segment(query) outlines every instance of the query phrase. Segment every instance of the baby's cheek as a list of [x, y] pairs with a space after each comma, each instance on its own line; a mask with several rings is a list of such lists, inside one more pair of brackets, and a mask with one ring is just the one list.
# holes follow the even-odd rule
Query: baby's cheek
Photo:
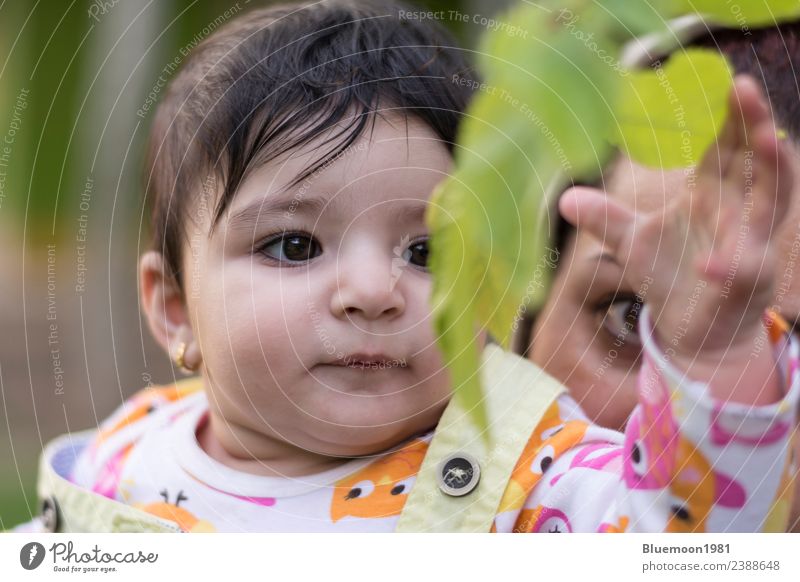
[[242, 273], [238, 273], [232, 264], [224, 279], [220, 278], [205, 285], [197, 305], [198, 325], [203, 342], [204, 351], [210, 351], [230, 359], [233, 351], [237, 363], [241, 364], [243, 359], [251, 360], [254, 354], [263, 360], [263, 355], [290, 343], [290, 332], [298, 327], [296, 313], [304, 313], [303, 300], [298, 290], [281, 289], [279, 281], [262, 281], [248, 268]]
[[322, 311], [322, 307], [309, 298], [307, 287], [287, 289], [285, 285], [283, 289], [257, 297], [247, 313], [249, 325], [255, 327], [263, 343], [279, 350], [281, 345], [301, 344], [295, 348], [307, 349], [309, 342], [316, 341], [317, 337], [325, 334], [325, 320], [331, 316]]

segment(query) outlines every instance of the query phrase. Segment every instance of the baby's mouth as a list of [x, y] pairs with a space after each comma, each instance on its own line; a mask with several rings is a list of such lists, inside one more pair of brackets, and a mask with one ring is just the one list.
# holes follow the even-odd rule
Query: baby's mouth
[[407, 367], [406, 359], [392, 358], [384, 356], [366, 356], [359, 354], [346, 356], [336, 361], [331, 363], [331, 365], [352, 369], [363, 370], [381, 370]]
[[358, 361], [347, 364], [346, 367], [351, 368], [364, 370], [373, 369], [384, 369], [391, 368], [406, 367], [401, 364], [393, 362], [375, 361], [369, 362]]

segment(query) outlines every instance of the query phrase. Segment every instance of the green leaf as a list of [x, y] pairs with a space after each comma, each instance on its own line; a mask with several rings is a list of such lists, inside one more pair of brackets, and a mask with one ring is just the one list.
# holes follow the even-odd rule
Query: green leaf
[[696, 13], [709, 17], [713, 22], [747, 30], [752, 27], [770, 26], [780, 22], [800, 17], [800, 3], [796, 0], [736, 0], [732, 1], [720, 0], [673, 0], [675, 12], [679, 14]]
[[497, 19], [511, 27], [499, 27], [484, 37], [479, 50], [479, 67], [485, 77], [460, 129], [454, 174], [440, 186], [433, 198], [427, 221], [431, 232], [432, 305], [439, 344], [451, 374], [455, 393], [488, 439], [479, 374], [478, 331], [485, 329], [506, 346], [523, 297], [534, 307], [543, 301], [547, 281], [532, 281], [552, 233], [547, 227], [548, 192], [571, 179], [589, 179], [600, 172], [616, 144], [637, 162], [656, 167], [689, 166], [700, 160], [724, 124], [732, 81], [729, 68], [720, 54], [697, 49], [674, 55], [663, 70], [636, 72], [625, 70], [618, 61], [622, 45], [633, 37], [663, 29], [668, 17], [699, 11], [718, 21], [746, 28], [800, 15], [799, 0], [756, 1], [684, 0], [644, 3], [627, 0], [542, 0], [523, 3]]
[[606, 11], [580, 21], [587, 31], [564, 19], [558, 23], [560, 12], [525, 3], [501, 18], [525, 33], [512, 35], [501, 29], [485, 38], [480, 54], [486, 82], [479, 89], [460, 129], [454, 172], [434, 195], [427, 220], [432, 235], [430, 265], [434, 280], [432, 300], [436, 333], [456, 394], [488, 440], [480, 383], [477, 332], [484, 327], [507, 348], [519, 309], [529, 289], [533, 291], [530, 301], [534, 306], [543, 300], [547, 281], [530, 282], [552, 233], [543, 228], [543, 212], [552, 202], [545, 199], [545, 188], [559, 177], [596, 173], [611, 149], [606, 138], [613, 124], [612, 107], [621, 72], [603, 59], [616, 56], [618, 45], [591, 26], [600, 22], [615, 22]]
[[654, 32], [666, 27], [664, 7], [661, 2], [646, 2], [626, 0], [597, 0], [597, 4], [611, 15], [615, 22], [618, 37], [625, 41], [632, 37]]
[[666, 168], [684, 167], [696, 164], [715, 140], [726, 119], [728, 110], [728, 98], [732, 85], [732, 73], [725, 59], [714, 50], [692, 49], [673, 55], [663, 68], [634, 72], [624, 81], [617, 106], [617, 128], [611, 138], [629, 157], [644, 165]]
[[482, 395], [478, 371], [479, 354], [476, 341], [474, 297], [475, 287], [474, 261], [468, 260], [473, 246], [469, 239], [468, 227], [463, 221], [469, 219], [469, 212], [455, 216], [446, 211], [446, 207], [456, 206], [445, 200], [453, 190], [439, 188], [432, 198], [427, 220], [436, 231], [431, 246], [430, 268], [434, 274], [432, 300], [439, 345], [446, 357], [454, 390], [454, 397], [461, 399], [465, 409], [469, 410], [477, 426], [485, 429], [487, 425], [486, 413], [482, 405]]

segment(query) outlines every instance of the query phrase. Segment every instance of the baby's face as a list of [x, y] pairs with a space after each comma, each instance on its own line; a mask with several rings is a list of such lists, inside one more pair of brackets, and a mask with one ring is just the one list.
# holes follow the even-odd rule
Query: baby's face
[[[195, 338], [199, 341], [211, 409], [224, 419], [317, 453], [348, 456], [375, 453], [436, 425], [450, 395], [449, 379], [435, 342], [428, 302], [432, 279], [426, 268], [428, 244], [424, 213], [431, 192], [452, 168], [450, 154], [431, 129], [414, 119], [377, 119], [373, 133], [368, 130], [335, 162], [294, 187], [284, 188], [319, 156], [322, 139], [256, 170], [244, 181], [211, 236], [193, 237], [184, 250], [186, 299]], [[208, 234], [211, 218], [201, 228]]]

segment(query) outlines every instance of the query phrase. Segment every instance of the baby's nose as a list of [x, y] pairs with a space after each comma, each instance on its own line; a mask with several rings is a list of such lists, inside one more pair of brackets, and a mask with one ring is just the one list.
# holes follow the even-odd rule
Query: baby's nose
[[366, 319], [393, 318], [403, 313], [406, 307], [405, 298], [399, 280], [402, 274], [402, 267], [394, 262], [390, 254], [368, 251], [339, 261], [337, 267], [337, 288], [333, 294], [331, 309], [336, 317], [352, 317], [357, 315]]

